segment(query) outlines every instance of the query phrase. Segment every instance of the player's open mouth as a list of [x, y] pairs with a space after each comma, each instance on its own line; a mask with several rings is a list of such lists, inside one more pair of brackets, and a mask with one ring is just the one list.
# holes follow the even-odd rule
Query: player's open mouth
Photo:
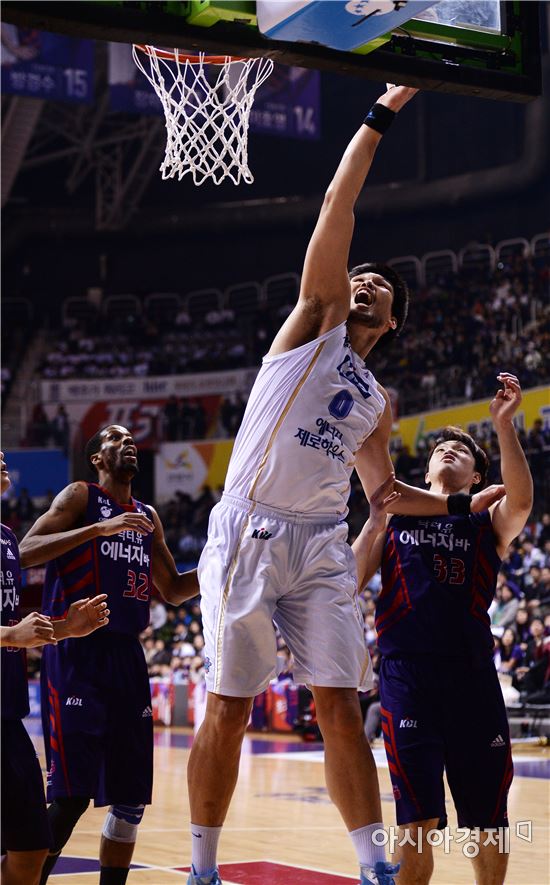
[[123, 457], [131, 457], [136, 458], [137, 456], [137, 449], [133, 446], [129, 446], [123, 450]]
[[454, 462], [456, 461], [456, 457], [453, 455], [447, 454], [443, 456], [442, 460], [443, 462], [447, 461]]
[[366, 289], [359, 289], [355, 295], [354, 301], [358, 305], [363, 305], [368, 307], [372, 305], [374, 301], [374, 296], [372, 292]]

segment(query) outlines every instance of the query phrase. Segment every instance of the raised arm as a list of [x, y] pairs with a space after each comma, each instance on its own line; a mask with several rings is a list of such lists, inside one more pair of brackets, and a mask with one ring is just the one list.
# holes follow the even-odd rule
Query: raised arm
[[74, 482], [56, 496], [49, 510], [38, 519], [20, 543], [21, 566], [25, 568], [45, 563], [63, 554], [96, 537], [116, 534], [126, 529], [131, 529], [145, 535], [153, 530], [153, 525], [144, 514], [128, 512], [104, 521], [82, 526], [80, 524], [84, 518], [88, 499], [88, 488], [85, 482]]
[[166, 544], [163, 527], [159, 517], [154, 509], [150, 508], [152, 512], [155, 530], [153, 538], [152, 561], [153, 582], [166, 602], [173, 605], [178, 605], [198, 595], [200, 591], [196, 569], [183, 573], [178, 573], [174, 559]]
[[[369, 501], [377, 488], [394, 469], [389, 452], [389, 443], [392, 426], [392, 417], [390, 401], [387, 392], [379, 386], [380, 391], [386, 399], [385, 410], [375, 430], [367, 439], [357, 454], [355, 467], [366, 495]], [[399, 492], [399, 498], [390, 502], [387, 508], [388, 512], [409, 515], [428, 516], [445, 515], [449, 513], [448, 504], [449, 495], [424, 490], [396, 481], [395, 490]], [[472, 496], [470, 508], [472, 512], [479, 512], [486, 509], [503, 495], [503, 487], [493, 485]]]
[[490, 412], [500, 447], [501, 463], [501, 473], [505, 491], [505, 496], [490, 509], [493, 528], [497, 541], [497, 551], [501, 557], [510, 543], [523, 529], [531, 511], [533, 503], [533, 483], [529, 468], [512, 420], [518, 409], [522, 399], [520, 384], [516, 376], [503, 372], [497, 378], [504, 385], [497, 393], [490, 405]]
[[[381, 134], [369, 125], [362, 125], [349, 144], [325, 195], [320, 214], [306, 253], [299, 299], [296, 307], [274, 340], [270, 354], [275, 355], [296, 347], [320, 335], [347, 319], [350, 307], [350, 284], [347, 271], [349, 253], [354, 226], [354, 206], [371, 167], [375, 152], [381, 139]], [[397, 113], [418, 91], [412, 88], [390, 86], [376, 103], [383, 106], [381, 113], [391, 119], [392, 113]]]

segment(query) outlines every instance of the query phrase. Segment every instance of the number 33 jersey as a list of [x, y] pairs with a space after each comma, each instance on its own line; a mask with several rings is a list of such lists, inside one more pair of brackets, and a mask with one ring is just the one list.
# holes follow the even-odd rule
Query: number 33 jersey
[[[109, 625], [101, 629], [137, 635], [142, 632], [149, 624], [149, 606], [152, 583], [152, 534], [142, 535], [135, 531], [127, 530], [114, 535], [98, 537], [79, 546], [48, 563], [45, 578], [42, 611], [55, 618], [63, 617], [73, 602], [102, 593], [107, 593], [110, 612]], [[127, 512], [142, 512], [152, 521], [152, 515], [148, 507], [133, 498], [131, 505], [123, 505], [114, 500], [105, 489], [94, 483], [89, 483], [87, 509], [82, 525], [88, 525], [107, 520]]]
[[382, 559], [382, 589], [377, 601], [376, 616], [377, 643], [383, 655], [397, 658], [422, 655], [433, 655], [447, 657], [466, 657], [480, 663], [491, 659], [493, 644], [488, 609], [493, 600], [500, 561], [497, 551], [489, 511], [467, 516], [441, 516], [424, 518], [416, 516], [392, 516], [387, 528]]

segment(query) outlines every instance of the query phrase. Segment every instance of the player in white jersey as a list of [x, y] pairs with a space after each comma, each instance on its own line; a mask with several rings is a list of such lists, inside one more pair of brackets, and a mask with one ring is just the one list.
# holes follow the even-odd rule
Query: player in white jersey
[[199, 564], [205, 643], [208, 698], [205, 720], [193, 744], [188, 771], [191, 810], [192, 862], [189, 885], [217, 885], [220, 881], [216, 867], [217, 843], [237, 778], [241, 745], [254, 696], [265, 689], [276, 672], [275, 622], [295, 659], [294, 679], [311, 687], [324, 740], [327, 787], [351, 834], [361, 868], [361, 883], [390, 884], [396, 869], [385, 862], [384, 850], [371, 837], [382, 824], [376, 768], [364, 734], [357, 691], [372, 686], [371, 668], [358, 606], [355, 563], [347, 538], [346, 518], [351, 472], [356, 467], [368, 497], [386, 480], [385, 495], [389, 507], [399, 498], [399, 513], [447, 514], [447, 498], [393, 482], [388, 445], [392, 419], [388, 395], [364, 366], [364, 358], [384, 335], [386, 341], [399, 331], [406, 317], [408, 296], [405, 284], [389, 267], [370, 264], [346, 271], [354, 221], [353, 210], [383, 132], [416, 90], [391, 86], [373, 108], [348, 147], [329, 188], [306, 255], [299, 301], [276, 337], [255, 382], [235, 444], [222, 500], [211, 512], [208, 540]]

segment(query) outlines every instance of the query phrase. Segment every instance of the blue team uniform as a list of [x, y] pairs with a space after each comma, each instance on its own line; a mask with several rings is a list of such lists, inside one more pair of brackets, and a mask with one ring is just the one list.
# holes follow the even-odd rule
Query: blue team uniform
[[503, 698], [492, 658], [493, 640], [487, 611], [493, 599], [500, 564], [489, 512], [479, 514], [423, 518], [407, 516], [392, 516], [387, 529], [382, 560], [382, 589], [376, 605], [377, 642], [381, 652], [380, 689], [382, 728], [399, 824], [439, 817], [441, 827], [446, 825], [443, 773], [445, 769], [458, 815], [458, 826], [483, 829], [507, 826], [507, 797], [513, 774], [509, 730]]
[[[152, 538], [133, 531], [125, 531], [113, 536], [95, 538], [48, 563], [44, 588], [43, 611], [55, 618], [63, 617], [74, 601], [101, 593], [108, 593], [109, 624], [84, 638], [69, 639], [45, 648], [41, 673], [42, 714], [48, 769], [48, 801], [61, 797], [93, 797], [97, 806], [116, 804], [138, 805], [151, 803], [153, 763], [153, 731], [151, 698], [147, 667], [138, 635], [148, 626], [152, 575], [151, 558]], [[141, 512], [153, 519], [149, 508], [132, 498], [132, 505], [121, 505], [97, 484], [89, 483], [86, 515], [82, 524], [91, 524], [114, 517], [126, 511]]]
[[[1, 651], [1, 706], [2, 728], [1, 755], [1, 806], [2, 810], [1, 841], [2, 854], [6, 851], [30, 851], [50, 848], [50, 834], [47, 816], [42, 776], [35, 749], [22, 722], [29, 712], [29, 704], [26, 665], [26, 653], [24, 649], [3, 647]], [[19, 552], [16, 537], [10, 529], [1, 524], [1, 626], [13, 626], [20, 621], [20, 611], [21, 573]]]

